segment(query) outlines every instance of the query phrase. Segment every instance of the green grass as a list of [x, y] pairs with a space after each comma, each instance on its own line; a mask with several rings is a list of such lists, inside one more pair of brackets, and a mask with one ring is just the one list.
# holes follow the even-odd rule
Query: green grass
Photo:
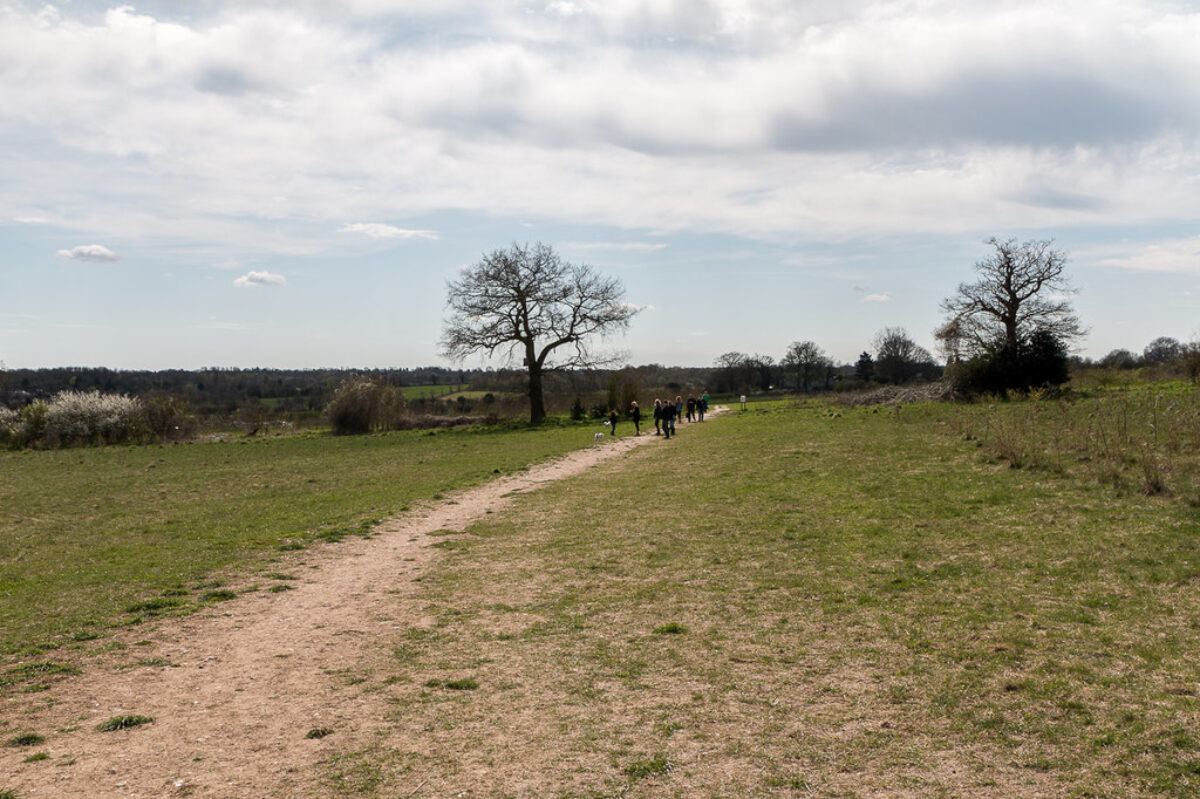
[[659, 754], [652, 758], [634, 762], [624, 768], [624, 773], [630, 776], [633, 780], [637, 780], [655, 776], [669, 774], [673, 767], [672, 762], [663, 755]]
[[0, 686], [4, 686], [36, 680], [48, 676], [69, 676], [81, 673], [78, 667], [53, 661], [34, 661], [13, 666], [0, 673]]
[[957, 409], [956, 422], [961, 435], [1012, 468], [1032, 468], [1101, 481], [1116, 491], [1171, 496], [1193, 506], [1200, 506], [1200, 389], [1177, 381], [1143, 382], [1124, 387], [1092, 389], [1069, 400], [1050, 398], [1003, 402], [981, 402], [976, 406]]
[[[513, 780], [528, 777], [530, 764], [571, 763], [531, 778], [544, 795], [615, 796], [646, 775], [667, 795], [770, 795], [789, 788], [821, 795], [1194, 796], [1200, 788], [1200, 687], [1200, 513], [1169, 498], [1117, 491], [1085, 474], [1012, 468], [961, 435], [963, 414], [987, 413], [985, 407], [906, 406], [898, 411], [766, 405], [689, 430], [670, 446], [649, 446], [589, 474], [519, 498], [514, 508], [477, 524], [421, 585], [437, 624], [400, 637], [392, 666], [411, 674], [468, 669], [488, 691], [428, 691], [438, 680], [392, 684], [397, 735], [382, 742], [403, 752], [406, 732], [420, 729], [430, 793], [453, 790], [456, 775], [513, 761]], [[403, 781], [381, 764], [374, 781], [382, 795]]]
[[[455, 397], [462, 393], [470, 393], [469, 384], [457, 384], [453, 385], [442, 384], [436, 385], [402, 386], [398, 388], [406, 399], [446, 397]], [[487, 392], [479, 392], [480, 397]]]
[[96, 727], [97, 731], [104, 732], [111, 732], [130, 729], [154, 722], [155, 718], [138, 715], [124, 715], [112, 717], [101, 723]]
[[36, 746], [42, 744], [45, 740], [44, 736], [34, 733], [28, 733], [17, 736], [6, 741], [6, 745], [10, 747], [21, 747]]
[[188, 592], [221, 586], [207, 577], [222, 570], [260, 568], [275, 550], [302, 549], [314, 541], [364, 534], [375, 521], [448, 490], [483, 481], [590, 442], [577, 428], [548, 425], [542, 429], [419, 431], [356, 437], [312, 435], [263, 440], [168, 446], [120, 447], [50, 451], [0, 452], [0, 653], [29, 655], [57, 647], [84, 628], [103, 627], [126, 620], [190, 612], [201, 602], [226, 598], [216, 590], [204, 596]]

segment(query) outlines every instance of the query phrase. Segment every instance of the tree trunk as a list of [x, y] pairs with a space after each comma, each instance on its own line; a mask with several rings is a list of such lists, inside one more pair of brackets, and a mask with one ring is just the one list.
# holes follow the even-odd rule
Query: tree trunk
[[546, 416], [543, 388], [541, 366], [535, 361], [531, 360], [528, 365], [529, 375], [530, 420], [533, 425], [542, 423]]
[[1011, 318], [1004, 318], [1006, 341], [1007, 345], [1011, 352], [1015, 354], [1018, 350], [1019, 344], [1019, 340], [1016, 317], [1014, 313]]

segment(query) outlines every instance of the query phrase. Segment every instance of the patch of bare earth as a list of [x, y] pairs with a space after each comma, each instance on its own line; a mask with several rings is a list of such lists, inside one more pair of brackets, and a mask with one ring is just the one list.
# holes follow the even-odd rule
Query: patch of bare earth
[[[127, 645], [111, 663], [90, 665], [83, 675], [55, 682], [47, 692], [3, 696], [0, 707], [11, 728], [35, 730], [46, 738], [38, 747], [0, 747], [0, 786], [22, 797], [291, 797], [327, 795], [319, 766], [336, 752], [368, 747], [391, 711], [384, 693], [355, 690], [355, 683], [385, 661], [398, 633], [432, 623], [424, 613], [417, 580], [439, 555], [433, 532], [464, 529], [473, 521], [505, 507], [512, 496], [581, 472], [655, 438], [623, 436], [464, 492], [381, 524], [374, 536], [305, 552], [295, 591], [249, 593], [205, 613], [134, 628], [121, 636]], [[154, 718], [154, 723], [116, 732], [98, 732], [97, 725], [112, 717], [133, 714]], [[49, 757], [30, 761], [30, 754], [45, 752]]]

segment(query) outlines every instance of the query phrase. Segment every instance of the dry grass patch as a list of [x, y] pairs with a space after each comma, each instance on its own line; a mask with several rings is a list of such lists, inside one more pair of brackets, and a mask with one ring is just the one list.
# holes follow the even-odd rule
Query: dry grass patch
[[[611, 796], [841, 796], [1022, 795], [1189, 796], [1200, 786], [1199, 667], [1193, 656], [1200, 646], [1200, 543], [1194, 511], [1140, 494], [1118, 497], [1093, 481], [990, 464], [959, 434], [954, 409], [937, 405], [885, 413], [849, 408], [837, 419], [816, 408], [765, 410], [690, 429], [669, 447], [648, 447], [588, 475], [519, 499], [516, 508], [474, 526], [423, 585], [435, 624], [408, 632], [395, 643], [394, 665], [412, 678], [383, 685], [396, 707], [372, 781], [382, 796], [417, 762], [430, 794], [470, 789], [480, 795]], [[474, 690], [445, 690], [446, 680], [474, 680]]]

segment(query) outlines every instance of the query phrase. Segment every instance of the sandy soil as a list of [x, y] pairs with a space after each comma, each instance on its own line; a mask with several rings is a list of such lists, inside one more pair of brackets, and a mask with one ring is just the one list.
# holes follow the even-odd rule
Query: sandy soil
[[[440, 556], [432, 532], [464, 529], [473, 521], [504, 508], [513, 495], [574, 474], [658, 439], [653, 434], [613, 439], [453, 496], [379, 525], [376, 536], [303, 552], [303, 566], [282, 569], [303, 575], [293, 591], [252, 593], [219, 605], [211, 612], [136, 628], [126, 636], [130, 645], [113, 664], [90, 666], [83, 675], [58, 682], [47, 693], [10, 695], [0, 700], [3, 716], [14, 728], [36, 730], [47, 739], [34, 748], [0, 747], [0, 789], [14, 790], [19, 797], [302, 797], [323, 795], [318, 764], [333, 752], [368, 743], [388, 713], [383, 696], [347, 689], [346, 674], [382, 661], [399, 631], [433, 623], [424, 615], [415, 580]], [[125, 713], [154, 717], [153, 724], [116, 732], [97, 732], [98, 723]], [[335, 731], [323, 739], [306, 738], [308, 731], [323, 727]], [[47, 752], [47, 760], [24, 762], [34, 752]], [[170, 665], [129, 666], [166, 660]]]

